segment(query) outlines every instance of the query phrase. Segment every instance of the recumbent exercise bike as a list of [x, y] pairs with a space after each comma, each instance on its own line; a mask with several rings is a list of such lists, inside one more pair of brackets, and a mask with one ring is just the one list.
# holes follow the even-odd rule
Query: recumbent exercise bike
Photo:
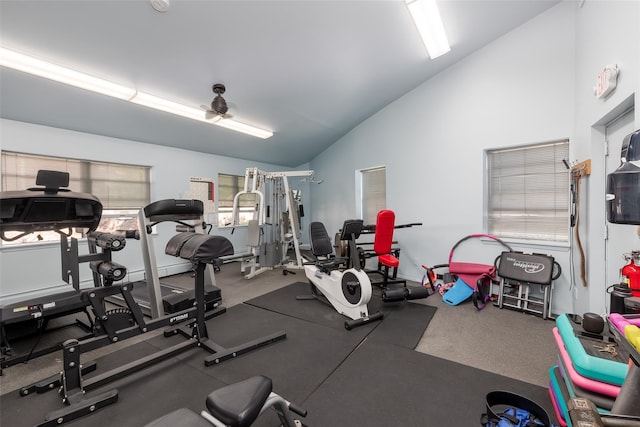
[[358, 259], [356, 240], [361, 234], [363, 227], [363, 221], [359, 219], [345, 220], [341, 232], [340, 239], [348, 242], [348, 249], [350, 257], [342, 258], [333, 256], [333, 247], [323, 222], [311, 222], [310, 227], [310, 239], [311, 247], [315, 260], [304, 265], [305, 274], [310, 283], [312, 294], [296, 298], [300, 300], [307, 299], [317, 299], [330, 304], [341, 314], [350, 318], [343, 326], [348, 329], [382, 319], [384, 315], [380, 312], [369, 314], [367, 305], [372, 295], [372, 286], [369, 277], [359, 264], [352, 261]]

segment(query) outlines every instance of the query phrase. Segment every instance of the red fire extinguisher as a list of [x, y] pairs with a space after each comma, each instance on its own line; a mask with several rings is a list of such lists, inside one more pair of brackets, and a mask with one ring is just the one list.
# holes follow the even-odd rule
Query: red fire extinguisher
[[622, 282], [627, 284], [631, 291], [634, 297], [640, 297], [640, 251], [633, 251], [629, 254], [624, 254], [625, 261], [629, 261], [621, 270]]

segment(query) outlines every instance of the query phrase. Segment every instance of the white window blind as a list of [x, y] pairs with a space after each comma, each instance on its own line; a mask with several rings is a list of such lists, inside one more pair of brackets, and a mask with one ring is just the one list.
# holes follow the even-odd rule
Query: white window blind
[[386, 167], [379, 167], [362, 170], [362, 205], [363, 219], [365, 224], [375, 224], [377, 215], [380, 210], [386, 209]]
[[150, 167], [144, 166], [121, 164], [43, 156], [6, 151], [2, 151], [2, 191], [23, 190], [35, 186], [36, 178], [38, 170], [51, 170], [69, 173], [69, 190], [92, 194], [100, 200], [105, 209], [136, 208], [146, 206], [150, 201]]
[[560, 242], [567, 242], [569, 234], [569, 194], [570, 176], [562, 160], [568, 158], [569, 140], [552, 142], [515, 148], [487, 150], [488, 189], [487, 218], [488, 233], [501, 237], [510, 238]]

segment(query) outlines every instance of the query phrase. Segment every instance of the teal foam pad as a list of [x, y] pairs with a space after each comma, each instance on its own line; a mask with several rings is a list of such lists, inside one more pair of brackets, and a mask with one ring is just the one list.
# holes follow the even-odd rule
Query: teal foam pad
[[570, 320], [566, 314], [562, 314], [556, 318], [556, 324], [561, 337], [576, 372], [585, 377], [599, 381], [621, 386], [627, 374], [628, 366], [623, 363], [591, 355], [587, 353], [581, 341], [576, 335]]
[[462, 279], [458, 278], [453, 287], [450, 288], [443, 296], [443, 301], [448, 304], [453, 306], [458, 305], [471, 297], [473, 293], [473, 289], [465, 283]]

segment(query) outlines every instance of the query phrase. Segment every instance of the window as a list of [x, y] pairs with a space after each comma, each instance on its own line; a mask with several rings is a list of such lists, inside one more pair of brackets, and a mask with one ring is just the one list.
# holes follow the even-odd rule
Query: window
[[386, 209], [386, 167], [377, 167], [375, 168], [365, 169], [361, 170], [361, 188], [362, 196], [361, 200], [362, 208], [362, 216], [365, 224], [376, 224], [377, 213], [381, 210]]
[[203, 201], [203, 213], [204, 219], [209, 225], [213, 225], [215, 210], [215, 185], [213, 179], [200, 177], [191, 177], [189, 183], [189, 194], [191, 199]]
[[[245, 176], [222, 174], [218, 174], [218, 227], [225, 227], [233, 224], [233, 204], [235, 195], [244, 189]], [[237, 225], [247, 225], [249, 220], [254, 219], [256, 199], [254, 194], [247, 194], [239, 198], [238, 214], [239, 216]]]
[[487, 173], [487, 200], [486, 221], [488, 233], [499, 237], [559, 242], [568, 242], [569, 230], [569, 174], [562, 160], [568, 158], [569, 140], [519, 147], [486, 151]]
[[[97, 197], [103, 203], [103, 212], [102, 219], [99, 229], [106, 231], [114, 228], [114, 221], [119, 221], [122, 216], [131, 213], [128, 209], [145, 207], [150, 201], [150, 168], [146, 166], [131, 165], [25, 154], [16, 152], [2, 151], [2, 191], [23, 190], [34, 187], [38, 170], [52, 170], [70, 173], [68, 188], [75, 192], [89, 193]], [[12, 243], [29, 243], [41, 241], [59, 241], [59, 235], [52, 231], [27, 236]]]

